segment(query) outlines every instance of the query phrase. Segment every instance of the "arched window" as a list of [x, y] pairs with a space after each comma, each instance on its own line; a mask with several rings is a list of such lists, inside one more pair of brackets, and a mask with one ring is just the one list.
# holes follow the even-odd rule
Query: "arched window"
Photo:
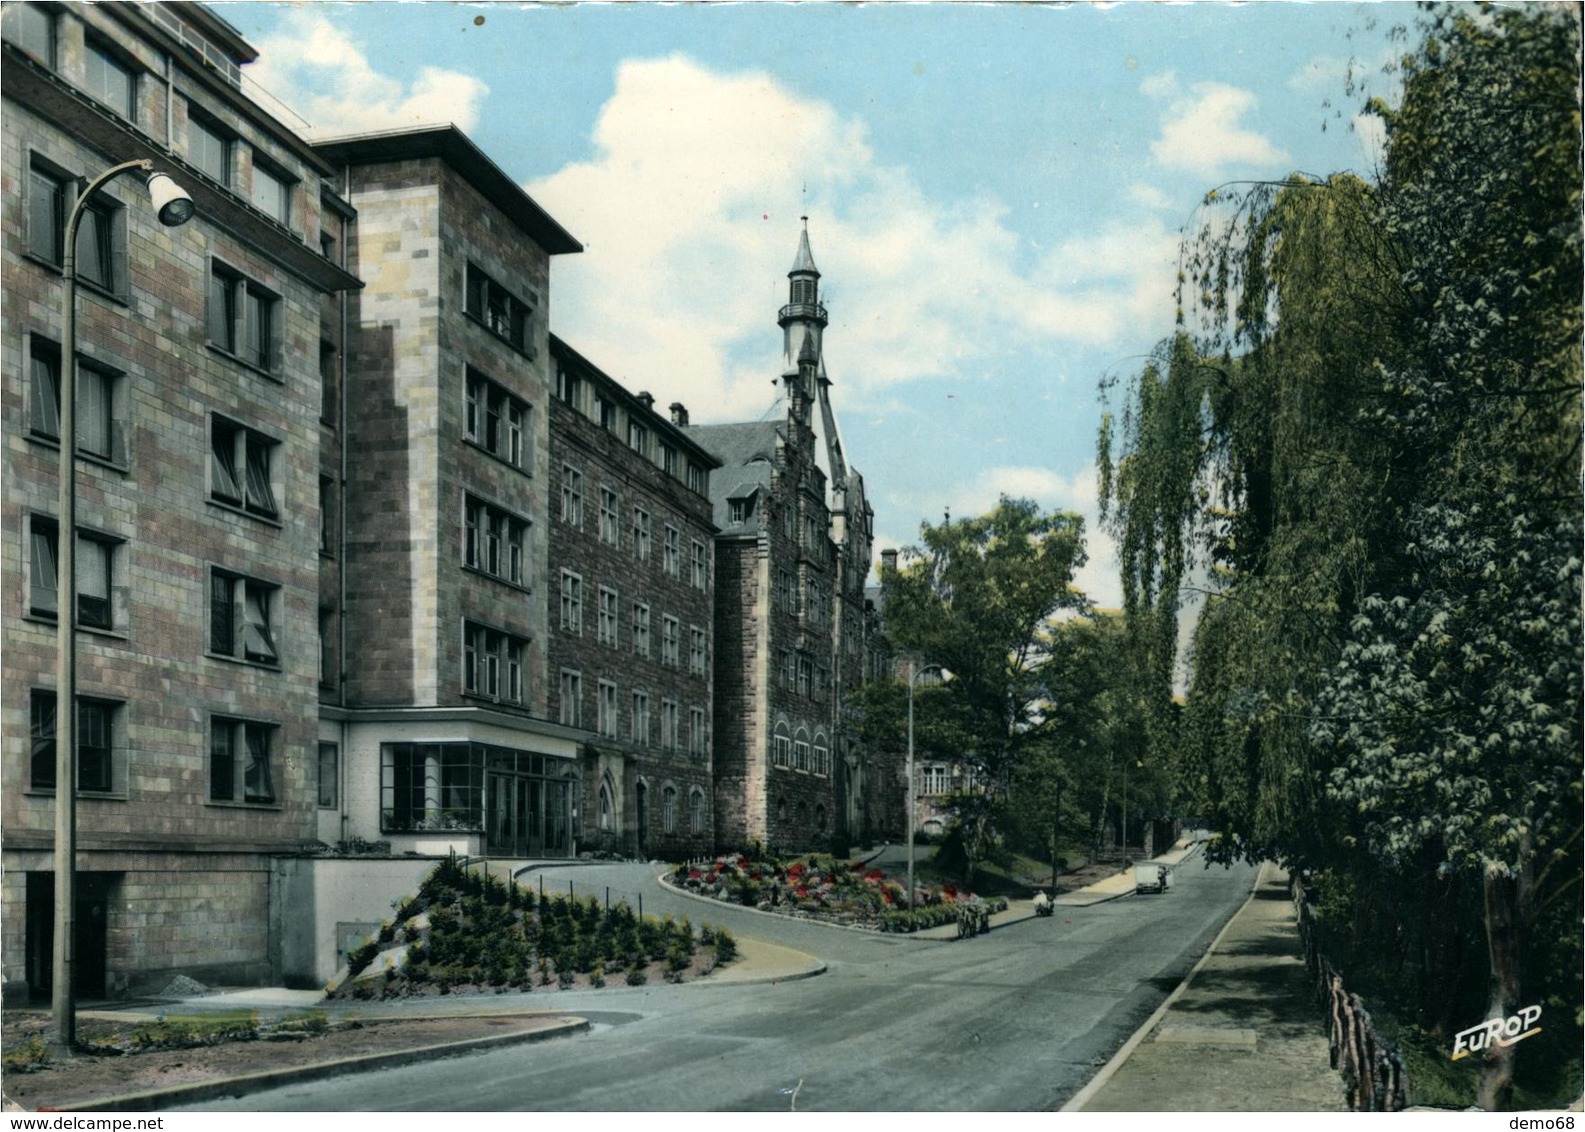
[[669, 783], [663, 787], [662, 798], [662, 824], [663, 832], [669, 833], [674, 832], [676, 823], [677, 791], [675, 787]]
[[829, 776], [832, 770], [831, 757], [827, 737], [823, 731], [817, 731], [814, 740], [812, 769], [814, 773], [824, 776]]
[[807, 804], [803, 802], [799, 802], [797, 808], [797, 824], [800, 830], [806, 829], [808, 822], [808, 813]]
[[810, 747], [808, 731], [800, 726], [795, 736], [793, 744], [793, 768], [797, 770], [808, 771], [810, 767]]
[[817, 831], [823, 833], [826, 831], [827, 823], [827, 815], [824, 805], [817, 805], [815, 812], [815, 826]]
[[704, 829], [704, 811], [705, 799], [703, 791], [696, 787], [690, 791], [689, 800], [689, 824], [690, 832], [695, 834], [702, 833]]
[[786, 768], [791, 765], [792, 741], [785, 721], [778, 721], [775, 726], [773, 737], [773, 765]]
[[615, 828], [614, 803], [614, 787], [610, 774], [606, 773], [602, 777], [599, 788], [598, 797], [598, 818], [599, 828], [603, 831], [611, 831]]
[[779, 824], [785, 824], [787, 817], [787, 806], [786, 799], [783, 798], [777, 801], [776, 812], [777, 820]]

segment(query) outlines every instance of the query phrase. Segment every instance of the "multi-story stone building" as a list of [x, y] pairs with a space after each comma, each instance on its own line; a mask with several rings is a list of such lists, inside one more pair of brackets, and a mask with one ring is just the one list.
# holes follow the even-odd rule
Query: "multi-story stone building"
[[578, 243], [457, 129], [446, 125], [323, 141], [316, 152], [333, 166], [357, 218], [346, 261], [365, 287], [345, 300], [350, 349], [333, 419], [341, 437], [320, 469], [339, 520], [328, 536], [337, 590], [320, 594], [326, 661], [320, 686], [319, 759], [325, 767], [323, 838], [389, 842], [392, 851], [483, 853], [506, 856], [565, 856], [574, 851], [580, 721], [560, 722], [548, 646], [559, 573], [550, 563], [545, 523], [562, 475], [550, 458], [547, 306], [550, 256], [581, 251]]
[[785, 338], [782, 383], [787, 409], [784, 420], [693, 427], [689, 433], [722, 462], [712, 482], [717, 538], [715, 798], [717, 841], [724, 847], [756, 841], [781, 849], [803, 849], [863, 835], [868, 768], [848, 713], [848, 693], [864, 679], [865, 634], [872, 623], [865, 613], [864, 584], [870, 561], [874, 522], [860, 474], [847, 466], [832, 410], [822, 344], [828, 317], [818, 293], [819, 274], [804, 230], [790, 278], [789, 302], [778, 311]]
[[[3, 625], [3, 958], [7, 992], [42, 992], [52, 980], [57, 617], [75, 617], [77, 756], [76, 992], [86, 997], [164, 981], [176, 973], [249, 982], [269, 977], [270, 857], [315, 837], [315, 769], [316, 609], [319, 603], [321, 302], [357, 282], [324, 254], [328, 163], [242, 88], [241, 69], [255, 54], [228, 23], [196, 4], [5, 4], [3, 10], [4, 317], [0, 393], [5, 444], [0, 620]], [[62, 357], [65, 220], [82, 185], [119, 163], [147, 158], [192, 195], [198, 215], [182, 228], [161, 228], [138, 176], [120, 176], [86, 203], [77, 246], [76, 359]], [[76, 531], [57, 529], [60, 443], [76, 448]], [[56, 557], [62, 535], [76, 539], [77, 608], [56, 609]], [[76, 438], [60, 437], [60, 376], [74, 360], [79, 373]]]
[[553, 712], [565, 726], [593, 731], [582, 760], [582, 813], [580, 845], [588, 849], [677, 858], [711, 852], [714, 844], [711, 750], [714, 535], [708, 480], [719, 462], [688, 436], [685, 406], [673, 402], [669, 419], [656, 412], [650, 394], [630, 392], [554, 335], [549, 339], [556, 385], [549, 409], [550, 467], [560, 490], [547, 525], [554, 621], [548, 632]]

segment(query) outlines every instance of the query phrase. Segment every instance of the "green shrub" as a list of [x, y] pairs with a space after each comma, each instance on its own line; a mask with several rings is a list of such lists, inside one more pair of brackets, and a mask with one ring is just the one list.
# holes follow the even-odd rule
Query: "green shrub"
[[635, 968], [628, 971], [625, 982], [630, 986], [641, 986], [647, 984], [647, 976], [642, 969]]
[[730, 962], [738, 956], [738, 947], [732, 933], [723, 925], [716, 930], [714, 945], [714, 951], [716, 962], [721, 965]]

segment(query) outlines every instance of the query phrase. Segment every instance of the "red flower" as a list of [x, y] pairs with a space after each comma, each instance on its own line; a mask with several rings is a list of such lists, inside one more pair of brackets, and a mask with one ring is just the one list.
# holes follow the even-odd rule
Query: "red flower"
[[700, 869], [694, 867], [689, 869], [688, 876], [691, 879], [700, 879], [703, 875]]

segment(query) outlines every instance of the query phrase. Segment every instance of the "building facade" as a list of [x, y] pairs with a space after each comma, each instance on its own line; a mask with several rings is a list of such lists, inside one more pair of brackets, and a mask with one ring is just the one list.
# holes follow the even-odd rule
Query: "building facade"
[[591, 851], [677, 858], [709, 853], [714, 845], [711, 751], [714, 575], [714, 534], [708, 482], [719, 462], [689, 437], [685, 406], [672, 403], [669, 417], [656, 412], [650, 394], [630, 392], [554, 335], [549, 341], [556, 388], [549, 407], [550, 465], [560, 489], [547, 525], [555, 616], [548, 633], [553, 709], [561, 724], [595, 733], [583, 748], [581, 845]]
[[873, 519], [860, 474], [847, 466], [835, 422], [822, 346], [828, 314], [819, 297], [819, 278], [805, 230], [789, 278], [789, 302], [777, 313], [784, 335], [782, 390], [787, 410], [781, 420], [693, 427], [690, 433], [722, 462], [713, 480], [717, 544], [715, 782], [717, 841], [723, 849], [756, 842], [781, 850], [823, 847], [863, 836], [869, 769], [847, 701], [864, 676], [865, 634], [874, 624], [866, 615], [864, 590], [873, 539]]
[[345, 298], [345, 364], [326, 363], [341, 378], [334, 427], [343, 439], [319, 470], [338, 523], [327, 535], [337, 588], [320, 594], [326, 663], [321, 669], [318, 756], [324, 772], [322, 839], [388, 843], [393, 852], [566, 856], [575, 851], [581, 727], [559, 723], [551, 673], [547, 608], [556, 585], [548, 550], [547, 515], [560, 475], [552, 471], [548, 428], [550, 367], [546, 318], [550, 256], [581, 251], [581, 246], [457, 129], [447, 126], [357, 136], [318, 144], [356, 214], [346, 265], [365, 285]]
[[[326, 162], [242, 88], [239, 69], [255, 55], [230, 25], [199, 5], [8, 3], [3, 22], [4, 317], [0, 394], [4, 430], [3, 679], [3, 957], [7, 992], [44, 994], [52, 978], [57, 617], [75, 617], [77, 756], [76, 990], [83, 997], [163, 985], [174, 972], [246, 983], [268, 977], [270, 858], [315, 838], [313, 701], [316, 688], [320, 460], [318, 348], [324, 299], [357, 283], [322, 252]], [[180, 229], [160, 226], [137, 176], [120, 176], [85, 204], [77, 246], [76, 359], [62, 357], [65, 220], [82, 185], [119, 162], [148, 159], [192, 195], [198, 215]], [[57, 524], [60, 444], [75, 447], [77, 530], [61, 533]], [[57, 610], [55, 560], [61, 536], [76, 538], [77, 609]], [[76, 360], [79, 382], [76, 438], [60, 437], [61, 369]]]

